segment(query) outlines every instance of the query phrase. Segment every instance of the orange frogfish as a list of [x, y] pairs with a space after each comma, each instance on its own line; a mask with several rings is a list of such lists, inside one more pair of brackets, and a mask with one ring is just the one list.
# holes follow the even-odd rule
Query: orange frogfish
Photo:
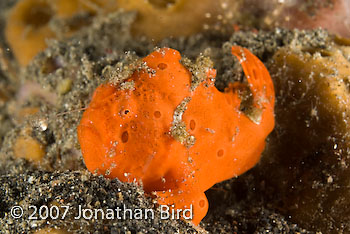
[[[197, 70], [188, 68], [180, 62], [181, 56], [178, 51], [168, 48], [158, 49], [143, 59], [144, 66], [134, 71], [131, 76], [119, 83], [108, 83], [100, 85], [96, 90], [89, 106], [84, 113], [78, 128], [78, 137], [85, 163], [89, 171], [104, 175], [109, 178], [117, 178], [123, 182], [142, 181], [145, 192], [157, 195], [159, 205], [171, 205], [176, 209], [193, 209], [193, 223], [198, 225], [208, 211], [208, 202], [204, 192], [217, 183], [239, 175], [251, 168], [258, 162], [265, 145], [265, 139], [274, 127], [274, 88], [270, 75], [261, 61], [246, 49], [234, 45], [231, 52], [239, 59], [249, 84], [236, 82], [232, 84], [223, 92], [218, 91], [214, 84], [216, 73], [211, 67], [204, 70], [204, 76], [199, 76]], [[242, 90], [248, 90], [251, 101], [249, 108], [242, 108], [243, 99]]]

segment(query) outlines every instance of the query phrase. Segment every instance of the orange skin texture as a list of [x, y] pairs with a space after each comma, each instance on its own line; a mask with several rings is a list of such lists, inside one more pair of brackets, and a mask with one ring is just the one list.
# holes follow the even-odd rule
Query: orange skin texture
[[[241, 100], [238, 93], [243, 84], [237, 82], [231, 85], [223, 92], [218, 91], [214, 85], [215, 69], [207, 69], [207, 79], [201, 82], [197, 88], [191, 89], [192, 73], [180, 63], [181, 56], [178, 51], [168, 48], [159, 49], [142, 59], [154, 73], [142, 69], [133, 73], [126, 81], [134, 81], [134, 89], [121, 89], [121, 85], [103, 84], [96, 89], [89, 106], [84, 113], [78, 128], [78, 137], [85, 163], [89, 171], [104, 175], [110, 178], [117, 178], [124, 182], [141, 181], [147, 193], [156, 192], [159, 204], [172, 205], [177, 209], [193, 208], [193, 223], [197, 225], [207, 213], [208, 203], [204, 192], [217, 183], [239, 175], [251, 168], [258, 162], [265, 145], [265, 139], [274, 127], [274, 87], [269, 74], [262, 62], [247, 50], [237, 46], [232, 46], [232, 53], [237, 56], [245, 72], [253, 98], [253, 106], [261, 111], [259, 123], [254, 122], [240, 110]], [[185, 123], [187, 133], [196, 139], [194, 145], [187, 145], [175, 138], [171, 134], [176, 108], [186, 99], [190, 98], [180, 119]]]

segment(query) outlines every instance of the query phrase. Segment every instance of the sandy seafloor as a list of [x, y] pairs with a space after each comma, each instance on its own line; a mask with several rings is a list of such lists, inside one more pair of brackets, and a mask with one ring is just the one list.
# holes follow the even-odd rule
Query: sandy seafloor
[[[98, 85], [106, 80], [102, 73], [104, 67], [118, 63], [127, 64], [134, 58], [143, 57], [150, 53], [156, 46], [161, 47], [166, 46], [179, 50], [183, 56], [194, 59], [201, 53], [208, 54], [218, 72], [216, 86], [222, 91], [229, 82], [242, 79], [242, 72], [239, 65], [230, 53], [230, 45], [237, 44], [248, 48], [269, 66], [273, 66], [272, 55], [280, 48], [291, 44], [295, 45], [320, 48], [327, 48], [329, 34], [325, 31], [319, 30], [302, 32], [279, 29], [268, 32], [238, 32], [231, 34], [209, 32], [181, 38], [164, 39], [155, 45], [143, 37], [133, 38], [129, 32], [130, 24], [134, 19], [134, 13], [115, 13], [108, 16], [95, 19], [91, 26], [78, 33], [72, 38], [59, 41], [51, 41], [48, 49], [36, 57], [27, 69], [10, 69], [0, 71], [1, 92], [6, 91], [6, 101], [1, 103], [0, 117], [0, 144], [2, 155], [0, 159], [0, 233], [30, 233], [47, 227], [63, 229], [75, 233], [203, 233], [207, 232], [212, 233], [315, 233], [320, 229], [314, 224], [298, 223], [280, 207], [285, 193], [279, 194], [261, 175], [277, 168], [260, 164], [247, 173], [214, 186], [206, 192], [210, 206], [207, 216], [202, 221], [199, 227], [195, 227], [190, 223], [179, 220], [161, 220], [156, 207], [151, 198], [145, 195], [141, 187], [134, 184], [123, 184], [116, 179], [112, 180], [89, 173], [85, 168], [76, 138], [76, 127], [82, 114], [78, 109], [88, 105], [92, 92]], [[56, 106], [41, 97], [29, 98], [18, 104], [18, 108], [29, 106], [40, 106], [40, 113], [34, 118], [14, 122], [12, 113], [7, 110], [18, 102], [18, 91], [24, 82], [33, 81], [51, 92], [65, 77], [74, 77], [71, 89], [66, 95], [56, 95]], [[126, 207], [131, 208], [149, 208], [155, 210], [155, 219], [134, 220], [73, 220], [79, 205], [100, 208]], [[22, 159], [15, 159], [11, 150], [17, 135], [27, 127], [33, 128], [33, 135], [46, 145], [45, 161], [39, 166]], [[30, 205], [40, 206], [46, 204], [68, 205], [73, 208], [68, 216], [63, 220], [28, 220], [28, 214], [18, 219], [11, 218], [10, 209], [16, 204], [26, 208]], [[262, 157], [268, 158], [272, 148], [270, 144], [278, 142], [278, 132], [271, 135], [274, 140], [267, 139], [267, 150]], [[277, 92], [277, 114], [285, 109], [278, 102], [283, 103], [284, 96]], [[5, 56], [15, 68], [11, 52], [5, 49]], [[0, 8], [4, 12], [12, 1], [1, 1]], [[46, 63], [56, 57], [59, 61], [54, 68]], [[2, 34], [1, 47], [8, 48]], [[1, 19], [0, 28], [4, 28], [4, 13]], [[335, 224], [331, 231], [340, 231]], [[40, 125], [44, 120], [45, 128]], [[343, 230], [350, 230], [343, 226]]]

